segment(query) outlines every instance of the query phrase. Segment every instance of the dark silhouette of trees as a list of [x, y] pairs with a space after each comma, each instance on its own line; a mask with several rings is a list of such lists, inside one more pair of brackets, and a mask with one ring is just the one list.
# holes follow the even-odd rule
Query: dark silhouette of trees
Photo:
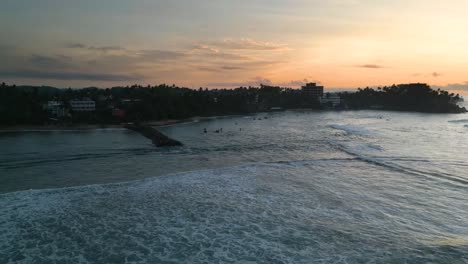
[[[197, 116], [205, 116], [239, 114], [246, 114], [261, 111], [267, 111], [273, 107], [280, 107], [285, 109], [302, 108], [320, 109], [318, 98], [307, 97], [301, 90], [265, 85], [258, 87], [241, 87], [234, 89], [190, 89], [163, 84], [155, 86], [144, 86], [136, 85], [103, 89], [92, 87], [77, 89], [59, 89], [51, 87], [15, 86], [2, 83], [0, 89], [0, 125], [43, 124], [50, 122], [48, 113], [44, 106], [49, 101], [61, 101], [70, 114], [61, 118], [60, 122], [68, 123], [105, 124], [136, 121], [176, 119], [182, 119]], [[403, 84], [374, 89], [368, 88], [360, 89], [354, 93], [341, 93], [342, 101], [351, 109], [376, 109], [429, 112], [462, 112], [467, 110], [459, 107], [455, 104], [462, 97], [440, 90], [434, 90], [425, 84]], [[89, 98], [96, 102], [96, 112], [73, 113], [68, 102], [73, 99]], [[112, 113], [117, 109], [125, 113], [125, 116], [117, 116]]]
[[438, 113], [455, 113], [466, 112], [466, 109], [460, 107], [456, 104], [462, 99], [459, 95], [451, 94], [445, 91], [439, 90], [434, 90], [426, 84], [420, 83], [404, 84], [381, 87], [374, 89], [368, 87], [364, 89], [360, 89], [355, 93], [341, 93], [341, 97], [346, 103], [349, 108], [354, 109], [379, 109], [403, 111], [412, 111]]
[[9, 86], [4, 83], [2, 83], [0, 87], [0, 124], [11, 125], [28, 123], [29, 124], [42, 124], [47, 118], [47, 113], [43, 110], [41, 102], [43, 100], [47, 97], [44, 93], [39, 92], [40, 88], [36, 87], [31, 87], [19, 88], [14, 85]]
[[[210, 90], [201, 88], [197, 90], [163, 84], [155, 86], [144, 86], [136, 85], [103, 89], [92, 87], [77, 89], [60, 89], [49, 87], [9, 86], [3, 83], [0, 92], [0, 125], [33, 124], [41, 124], [49, 122], [48, 115], [44, 105], [49, 101], [60, 101], [67, 108], [72, 117], [62, 117], [62, 122], [106, 124], [127, 121], [139, 121], [173, 119], [182, 119], [197, 116], [203, 116], [237, 114], [243, 114], [269, 110], [272, 106], [287, 108], [303, 107], [307, 105], [299, 90], [263, 85], [259, 87], [240, 87], [236, 89], [214, 89]], [[96, 111], [91, 113], [74, 113], [68, 103], [71, 99], [89, 98], [96, 102]], [[125, 111], [124, 119], [113, 116], [113, 109], [121, 109]]]

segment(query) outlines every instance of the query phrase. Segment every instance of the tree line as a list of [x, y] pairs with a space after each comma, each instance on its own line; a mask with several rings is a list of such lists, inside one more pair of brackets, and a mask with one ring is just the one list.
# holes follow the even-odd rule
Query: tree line
[[[182, 119], [197, 116], [204, 116], [238, 114], [244, 114], [268, 110], [272, 107], [295, 108], [301, 107], [314, 108], [320, 108], [317, 99], [304, 97], [299, 90], [294, 89], [262, 85], [258, 87], [241, 87], [234, 89], [191, 89], [163, 84], [155, 86], [147, 86], [135, 85], [123, 87], [103, 88], [92, 87], [79, 89], [62, 89], [50, 87], [18, 86], [2, 83], [0, 90], [0, 125], [43, 124], [49, 122], [48, 112], [43, 106], [49, 101], [56, 101], [63, 102], [65, 107], [69, 107], [68, 102], [73, 99], [88, 98], [96, 102], [96, 111], [91, 113], [72, 113], [64, 121], [74, 123], [106, 124], [123, 122], [175, 119]], [[121, 109], [125, 111], [125, 118], [117, 118], [112, 113], [114, 109]], [[125, 104], [126, 100], [131, 102]]]
[[[241, 87], [234, 89], [192, 89], [163, 84], [155, 86], [147, 86], [135, 85], [123, 87], [103, 88], [92, 87], [79, 89], [61, 89], [52, 87], [18, 86], [2, 83], [0, 87], [0, 125], [21, 125], [25, 124], [40, 125], [50, 122], [50, 116], [44, 105], [49, 101], [56, 101], [63, 102], [65, 107], [69, 107], [68, 102], [73, 99], [89, 98], [96, 102], [96, 111], [89, 113], [72, 113], [61, 121], [71, 123], [107, 124], [124, 122], [175, 119], [182, 119], [197, 116], [206, 116], [236, 114], [246, 114], [261, 111], [267, 111], [273, 107], [280, 107], [285, 109], [304, 108], [320, 109], [319, 99], [311, 97], [297, 89], [263, 85], [259, 87]], [[467, 110], [457, 106], [456, 101], [461, 100], [460, 96], [439, 90], [434, 90], [425, 84], [403, 84], [386, 87], [360, 89], [356, 92], [339, 93], [342, 99], [342, 109], [370, 109], [374, 108], [388, 110], [432, 112], [462, 112]], [[125, 111], [125, 117], [117, 117], [112, 113], [116, 109], [121, 109]]]
[[358, 89], [358, 91], [353, 93], [341, 93], [342, 98], [350, 109], [377, 109], [403, 111], [412, 111], [434, 113], [459, 113], [466, 112], [466, 109], [458, 106], [457, 103], [463, 100], [459, 94], [450, 93], [439, 89], [434, 91], [429, 85], [422, 83], [415, 83], [413, 84], [404, 84], [381, 87], [375, 89], [371, 88]]

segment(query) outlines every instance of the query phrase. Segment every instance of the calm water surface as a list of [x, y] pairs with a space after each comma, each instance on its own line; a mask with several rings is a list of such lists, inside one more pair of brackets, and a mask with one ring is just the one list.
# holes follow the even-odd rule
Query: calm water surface
[[[0, 133], [0, 263], [169, 263], [468, 263], [468, 115], [438, 115], [368, 111], [350, 112], [286, 112], [208, 120], [160, 128], [163, 132], [185, 143], [183, 147], [157, 150], [148, 140], [133, 132], [119, 129], [9, 133]], [[224, 133], [213, 133], [221, 127]]]

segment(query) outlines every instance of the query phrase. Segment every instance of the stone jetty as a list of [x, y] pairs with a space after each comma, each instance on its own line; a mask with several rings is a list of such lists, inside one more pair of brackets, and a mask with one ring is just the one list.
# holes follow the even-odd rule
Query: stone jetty
[[137, 132], [149, 139], [152, 140], [153, 144], [159, 147], [180, 146], [184, 145], [182, 143], [176, 140], [170, 138], [165, 135], [154, 128], [148, 125], [139, 124], [135, 123], [129, 123], [124, 125], [124, 127], [130, 130], [136, 131]]

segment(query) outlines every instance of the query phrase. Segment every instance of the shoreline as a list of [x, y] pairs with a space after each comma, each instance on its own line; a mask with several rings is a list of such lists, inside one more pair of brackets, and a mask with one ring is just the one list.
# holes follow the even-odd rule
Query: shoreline
[[[59, 125], [27, 125], [5, 126], [0, 126], [0, 133], [15, 132], [24, 132], [57, 131], [74, 131], [78, 130], [83, 131], [89, 130], [106, 129], [127, 129], [123, 126], [128, 123], [121, 123], [119, 124], [81, 124]], [[145, 124], [154, 127], [161, 127], [202, 121], [223, 118], [227, 118], [241, 115], [227, 115], [223, 116], [209, 116], [205, 117], [201, 116], [197, 116], [189, 118], [181, 119], [172, 119], [155, 121], [151, 121], [143, 122]]]
[[[6, 126], [0, 126], [0, 133], [5, 132], [23, 132], [46, 131], [66, 131], [81, 130], [86, 131], [86, 130], [109, 129], [125, 129], [124, 125], [127, 123], [122, 123], [120, 124], [83, 124], [61, 125], [28, 125]], [[168, 120], [156, 121], [144, 122], [149, 125], [157, 127], [164, 126], [173, 125], [182, 123], [195, 121], [191, 119], [184, 119], [182, 120]]]
[[[15, 132], [30, 132], [53, 131], [72, 131], [77, 130], [82, 131], [104, 129], [125, 129], [125, 123], [118, 124], [81, 124], [59, 125], [27, 125], [5, 126], [0, 126], [0, 133]], [[173, 119], [142, 122], [145, 124], [154, 127], [160, 127], [204, 121], [226, 118], [252, 115], [265, 113], [269, 113], [268, 111], [266, 112], [260, 112], [240, 114], [205, 116], [198, 116], [182, 119]], [[450, 113], [446, 112], [442, 113], [438, 112], [429, 112], [407, 111], [401, 110], [379, 109], [371, 109], [364, 108], [360, 109], [334, 110], [337, 111], [360, 111], [364, 110], [377, 111], [402, 112], [415, 113], [438, 114], [466, 114], [467, 112]], [[307, 108], [299, 108], [295, 109], [286, 109], [282, 111], [324, 111], [320, 110]]]

